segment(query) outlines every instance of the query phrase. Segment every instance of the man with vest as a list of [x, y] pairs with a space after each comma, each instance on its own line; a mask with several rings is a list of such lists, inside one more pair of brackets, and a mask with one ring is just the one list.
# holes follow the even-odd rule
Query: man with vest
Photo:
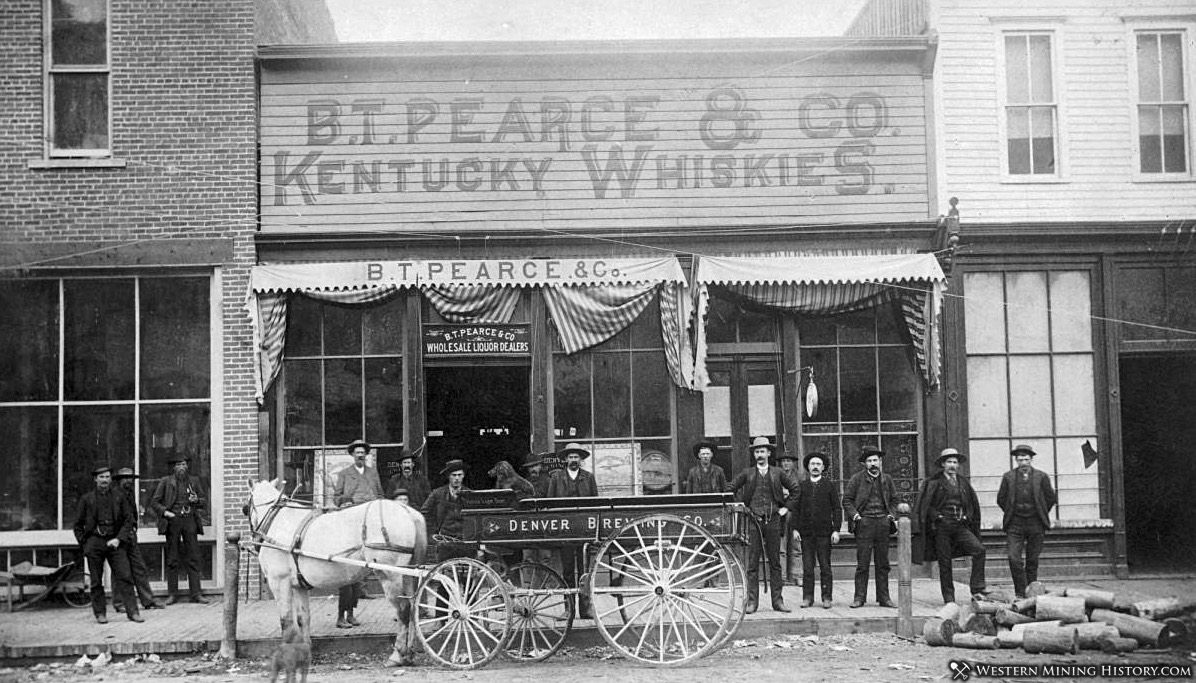
[[941, 471], [923, 482], [915, 506], [915, 517], [923, 537], [923, 560], [928, 561], [938, 560], [941, 593], [945, 604], [955, 602], [952, 562], [954, 557], [971, 556], [971, 566], [969, 585], [971, 595], [982, 594], [986, 591], [985, 570], [986, 552], [979, 538], [981, 515], [978, 498], [967, 477], [959, 473], [960, 462], [965, 458], [956, 448], [945, 448], [935, 462]]
[[198, 536], [203, 533], [201, 513], [206, 504], [199, 478], [188, 474], [189, 458], [181, 455], [167, 461], [173, 468], [173, 473], [160, 479], [151, 500], [151, 507], [158, 516], [158, 532], [166, 537], [166, 574], [168, 593], [166, 604], [171, 605], [179, 600], [178, 573], [181, 567], [188, 576], [190, 602], [204, 604], [208, 602], [202, 594], [199, 566], [199, 551]]
[[[375, 468], [369, 466], [366, 461], [371, 446], [363, 440], [358, 439], [349, 444], [345, 449], [353, 458], [353, 464], [340, 470], [337, 475], [334, 491], [334, 504], [338, 507], [345, 507], [369, 502], [384, 497], [379, 477]], [[339, 588], [337, 628], [348, 628], [359, 626], [360, 622], [355, 619], [354, 612], [358, 601], [365, 593], [364, 580], [358, 581]]]
[[757, 609], [759, 598], [759, 566], [762, 552], [768, 564], [769, 580], [773, 610], [781, 612], [791, 612], [783, 600], [783, 585], [780, 561], [780, 540], [787, 527], [786, 518], [797, 498], [798, 482], [791, 474], [780, 468], [771, 466], [769, 461], [775, 454], [776, 448], [765, 436], [754, 438], [749, 449], [755, 465], [739, 472], [726, 489], [735, 493], [738, 500], [746, 505], [751, 516], [757, 523], [760, 533], [749, 532], [751, 539], [747, 570], [748, 594], [745, 601], [745, 612], [752, 615]]
[[[598, 495], [595, 479], [591, 473], [581, 468], [581, 461], [590, 457], [590, 453], [577, 443], [568, 443], [562, 452], [566, 458], [566, 465], [564, 469], [555, 471], [551, 474], [548, 489], [548, 497], [594, 497]], [[578, 575], [584, 572], [585, 565], [584, 548], [580, 546], [566, 546], [561, 548], [561, 564], [563, 576], [569, 587], [577, 587]], [[584, 619], [593, 619], [589, 598], [583, 594], [579, 594], [577, 613], [578, 617]]]
[[854, 578], [854, 596], [850, 608], [861, 608], [866, 601], [869, 563], [875, 564], [876, 598], [881, 607], [895, 608], [896, 604], [890, 599], [889, 582], [890, 567], [889, 551], [891, 527], [896, 517], [895, 486], [891, 477], [882, 470], [883, 451], [873, 446], [864, 447], [857, 461], [865, 467], [849, 479], [844, 491], [843, 506], [849, 522], [849, 529], [854, 533], [857, 546], [857, 561]]
[[1004, 513], [1002, 527], [1007, 535], [1006, 542], [1008, 560], [1016, 594], [1019, 598], [1024, 597], [1026, 587], [1037, 580], [1039, 556], [1042, 550], [1046, 531], [1051, 525], [1050, 512], [1057, 502], [1056, 494], [1047, 474], [1032, 467], [1031, 462], [1036, 452], [1028, 445], [1020, 444], [1011, 451], [1017, 466], [1003, 475], [996, 502]]
[[79, 502], [73, 532], [88, 565], [92, 608], [97, 623], [107, 624], [106, 599], [103, 585], [104, 563], [108, 563], [114, 582], [113, 592], [121, 597], [128, 620], [144, 623], [135, 594], [127, 553], [135, 533], [136, 511], [128, 502], [124, 494], [112, 487], [112, 468], [105, 465], [93, 469], [95, 488], [82, 496]]

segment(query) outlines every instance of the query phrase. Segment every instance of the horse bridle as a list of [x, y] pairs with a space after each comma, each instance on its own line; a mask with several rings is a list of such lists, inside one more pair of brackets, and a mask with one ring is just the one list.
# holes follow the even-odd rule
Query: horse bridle
[[[285, 507], [288, 499], [286, 495], [280, 492], [279, 496], [268, 503], [254, 503], [252, 487], [247, 500], [242, 507], [243, 512], [249, 520], [249, 530], [253, 540], [260, 540], [264, 538], [268, 529], [281, 509]], [[256, 513], [259, 507], [270, 506], [255, 525], [253, 513]]]

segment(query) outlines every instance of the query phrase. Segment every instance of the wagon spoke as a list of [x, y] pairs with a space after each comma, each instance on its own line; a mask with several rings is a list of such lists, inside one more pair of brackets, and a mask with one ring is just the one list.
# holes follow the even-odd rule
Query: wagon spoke
[[627, 601], [623, 605], [619, 605], [598, 615], [600, 621], [606, 617], [616, 612], [620, 612], [630, 608], [638, 603], [651, 600], [655, 598], [655, 593], [648, 593]]

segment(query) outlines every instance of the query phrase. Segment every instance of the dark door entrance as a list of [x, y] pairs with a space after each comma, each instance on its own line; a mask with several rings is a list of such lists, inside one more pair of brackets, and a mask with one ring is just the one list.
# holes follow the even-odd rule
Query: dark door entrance
[[528, 366], [457, 365], [445, 367], [425, 367], [427, 418], [428, 469], [433, 488], [444, 484], [444, 479], [438, 473], [447, 461], [458, 457], [468, 463], [465, 485], [473, 489], [491, 488], [494, 481], [485, 474], [498, 460], [507, 460], [517, 468], [529, 449], [530, 438], [529, 389], [529, 370]]
[[782, 430], [779, 363], [776, 358], [734, 356], [713, 359], [708, 364], [710, 385], [704, 393], [704, 428], [707, 436], [720, 447], [714, 462], [723, 468], [729, 480], [740, 470], [750, 466], [749, 445], [753, 437], [766, 436], [779, 446], [779, 435]]
[[1121, 416], [1128, 565], [1133, 572], [1190, 571], [1196, 564], [1196, 418], [1196, 356], [1188, 355], [1133, 356], [1120, 358]]

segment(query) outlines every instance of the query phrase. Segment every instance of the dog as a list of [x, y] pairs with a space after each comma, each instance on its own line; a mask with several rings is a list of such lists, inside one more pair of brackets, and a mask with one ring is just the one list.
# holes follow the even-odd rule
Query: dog
[[493, 468], [488, 471], [488, 476], [495, 478], [495, 488], [504, 489], [511, 489], [515, 491], [516, 499], [520, 499], [536, 495], [534, 488], [527, 479], [517, 474], [511, 464], [505, 460], [500, 460]]
[[280, 671], [285, 671], [285, 683], [295, 683], [297, 672], [300, 683], [306, 683], [311, 661], [311, 646], [302, 637], [297, 628], [291, 626], [285, 630], [282, 641], [272, 655], [271, 664], [271, 683], [277, 683]]

